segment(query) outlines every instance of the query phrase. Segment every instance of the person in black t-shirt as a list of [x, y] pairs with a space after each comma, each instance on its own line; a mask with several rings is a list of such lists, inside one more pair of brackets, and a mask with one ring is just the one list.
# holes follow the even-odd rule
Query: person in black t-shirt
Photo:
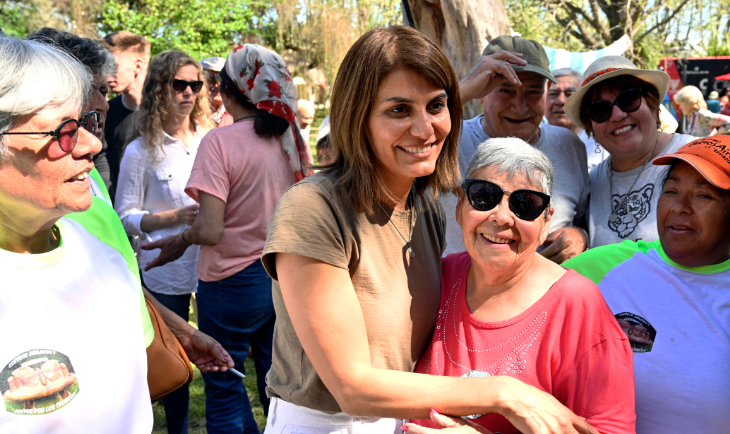
[[102, 139], [102, 150], [92, 158], [96, 168], [108, 189], [111, 184], [111, 176], [106, 154], [106, 145], [103, 140], [102, 131], [109, 107], [106, 96], [109, 91], [107, 76], [115, 73], [117, 67], [114, 58], [110, 52], [96, 40], [81, 37], [56, 29], [45, 27], [28, 35], [26, 39], [61, 48], [90, 69], [93, 75], [94, 94], [86, 102], [83, 109], [84, 116], [91, 111], [96, 111], [101, 114], [100, 119], [101, 128], [96, 131], [97, 138]]
[[104, 138], [110, 170], [111, 185], [109, 189], [110, 197], [114, 200], [119, 173], [119, 169], [125, 146], [136, 137], [135, 113], [140, 105], [142, 97], [142, 90], [150, 57], [150, 44], [144, 37], [130, 32], [122, 31], [105, 36], [101, 41], [104, 46], [111, 51], [115, 58], [118, 68], [116, 74], [108, 76], [109, 88], [119, 95], [109, 101], [109, 110], [105, 127]]

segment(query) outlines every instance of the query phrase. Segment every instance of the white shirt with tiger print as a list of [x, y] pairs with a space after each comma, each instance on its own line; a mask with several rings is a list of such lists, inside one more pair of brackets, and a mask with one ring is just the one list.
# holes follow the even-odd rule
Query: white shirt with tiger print
[[[590, 238], [590, 247], [596, 247], [628, 240], [652, 242], [659, 240], [656, 224], [656, 207], [667, 166], [655, 166], [650, 162], [644, 167], [640, 167], [624, 172], [611, 172], [612, 179], [609, 183], [609, 158], [593, 168], [590, 173], [591, 194], [589, 199], [588, 222], [588, 230]], [[675, 133], [661, 154], [673, 153], [686, 144], [696, 139], [696, 137]], [[614, 208], [621, 222], [608, 222]], [[619, 205], [627, 193], [630, 195], [625, 209]]]

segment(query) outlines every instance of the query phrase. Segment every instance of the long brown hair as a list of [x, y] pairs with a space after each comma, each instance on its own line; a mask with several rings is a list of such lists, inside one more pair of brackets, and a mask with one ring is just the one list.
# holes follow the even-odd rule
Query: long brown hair
[[[150, 154], [153, 160], [160, 160], [158, 150], [164, 155], [163, 143], [164, 135], [162, 124], [169, 114], [168, 107], [173, 98], [173, 90], [172, 85], [175, 75], [180, 68], [190, 65], [195, 66], [198, 72], [198, 80], [204, 80], [202, 68], [199, 63], [182, 51], [176, 50], [169, 50], [158, 54], [150, 64], [143, 88], [142, 101], [139, 112], [138, 125], [138, 133], [142, 138], [142, 145]], [[208, 130], [214, 127], [206, 88], [204, 85], [197, 95], [190, 117], [191, 121], [195, 127], [201, 127]]]
[[451, 132], [446, 138], [432, 175], [415, 179], [416, 191], [422, 194], [428, 187], [434, 199], [440, 194], [456, 188], [460, 176], [458, 166], [458, 141], [462, 112], [457, 76], [449, 60], [439, 48], [423, 34], [411, 28], [400, 26], [370, 30], [357, 40], [347, 53], [340, 67], [333, 87], [330, 117], [331, 123], [330, 138], [335, 156], [332, 164], [324, 169], [337, 175], [336, 183], [341, 193], [351, 200], [357, 212], [372, 213], [376, 201], [391, 202], [395, 199], [384, 183], [376, 166], [375, 157], [367, 138], [367, 120], [372, 109], [378, 89], [384, 78], [391, 72], [401, 68], [411, 70], [424, 76], [437, 86], [443, 88], [448, 96], [447, 104], [451, 120]]

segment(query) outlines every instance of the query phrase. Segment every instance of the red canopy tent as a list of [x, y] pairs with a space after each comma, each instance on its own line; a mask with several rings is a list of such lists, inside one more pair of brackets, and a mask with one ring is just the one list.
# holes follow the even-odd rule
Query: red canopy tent
[[729, 73], [722, 75], [715, 78], [716, 81], [730, 81], [730, 73]]

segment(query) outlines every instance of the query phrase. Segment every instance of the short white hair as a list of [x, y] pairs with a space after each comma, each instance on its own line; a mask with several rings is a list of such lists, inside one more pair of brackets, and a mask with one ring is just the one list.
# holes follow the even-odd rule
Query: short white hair
[[[35, 113], [45, 108], [54, 108], [64, 106], [81, 109], [85, 101], [92, 96], [93, 89], [93, 79], [89, 70], [66, 52], [46, 44], [4, 36], [0, 36], [0, 100], [0, 133], [4, 133], [14, 126], [18, 117]], [[3, 135], [0, 139], [0, 160], [4, 155], [6, 150]]]
[[561, 68], [555, 70], [551, 72], [552, 74], [556, 79], [563, 76], [572, 76], [574, 77], [578, 80], [579, 84], [582, 80], [582, 74], [578, 71], [574, 69], [570, 68]]
[[529, 181], [533, 184], [540, 187], [541, 192], [551, 196], [554, 179], [554, 167], [546, 155], [534, 147], [519, 138], [508, 137], [506, 138], [490, 138], [478, 147], [466, 171], [466, 178], [472, 178], [476, 170], [493, 166], [498, 174], [506, 174], [510, 179], [519, 173], [528, 177]]

